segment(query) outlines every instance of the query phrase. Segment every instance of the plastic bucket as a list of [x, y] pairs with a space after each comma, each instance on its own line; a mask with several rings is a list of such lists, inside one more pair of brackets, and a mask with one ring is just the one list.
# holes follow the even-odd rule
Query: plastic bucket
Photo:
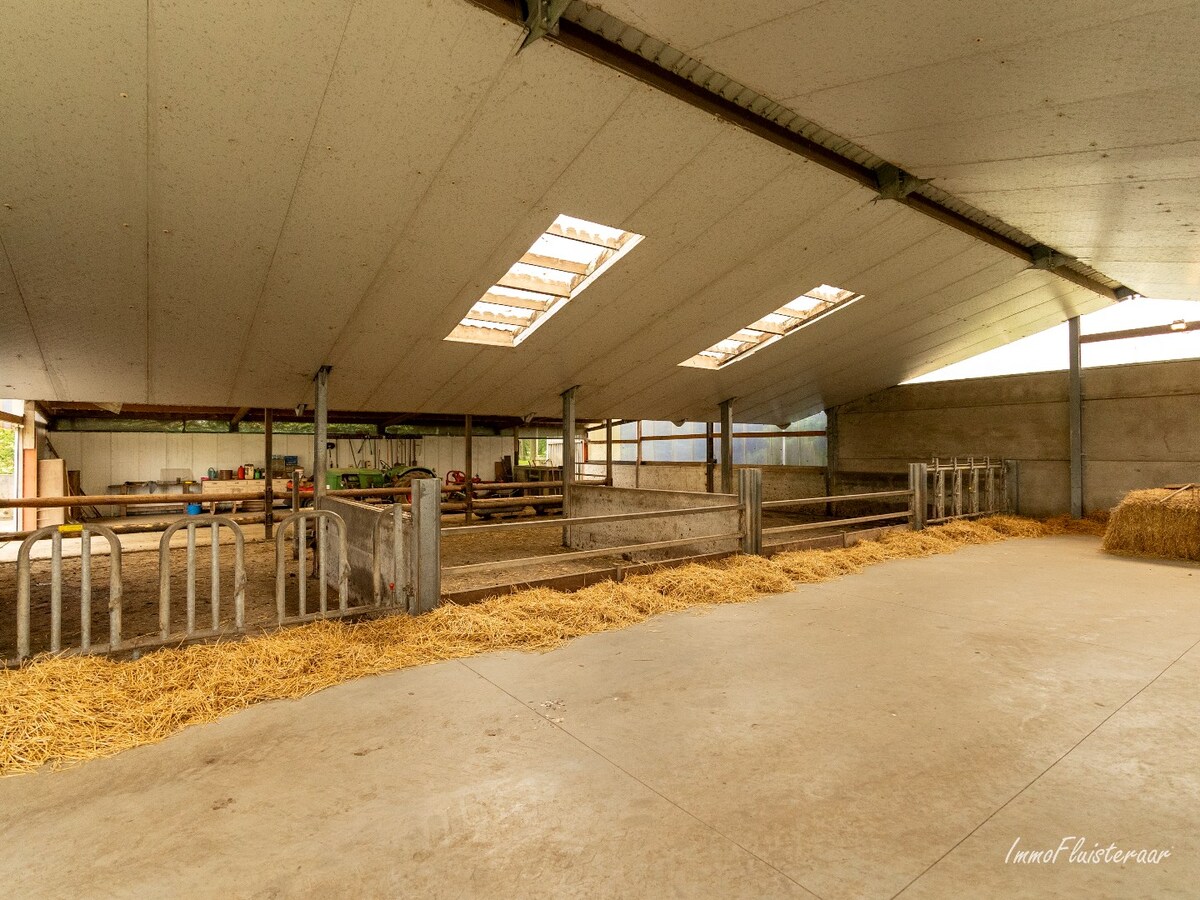
[[187, 515], [199, 515], [202, 510], [201, 503], [187, 503]]

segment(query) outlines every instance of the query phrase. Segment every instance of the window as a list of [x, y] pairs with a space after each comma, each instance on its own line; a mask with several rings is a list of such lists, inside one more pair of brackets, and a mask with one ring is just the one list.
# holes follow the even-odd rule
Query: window
[[747, 356], [812, 323], [833, 311], [847, 306], [864, 296], [847, 290], [823, 284], [803, 294], [776, 310], [680, 364], [684, 366], [709, 369], [719, 369]]
[[479, 299], [445, 340], [511, 347], [517, 346], [642, 240], [644, 236], [560, 214], [523, 256]]

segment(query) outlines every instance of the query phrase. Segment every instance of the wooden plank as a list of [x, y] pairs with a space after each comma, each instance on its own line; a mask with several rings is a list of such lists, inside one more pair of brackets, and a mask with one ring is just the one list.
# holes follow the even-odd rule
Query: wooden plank
[[[66, 462], [61, 459], [44, 459], [38, 461], [38, 486], [39, 496], [50, 497], [61, 497], [67, 494], [67, 481]], [[37, 526], [60, 525], [66, 523], [66, 508], [41, 508], [37, 515]]]

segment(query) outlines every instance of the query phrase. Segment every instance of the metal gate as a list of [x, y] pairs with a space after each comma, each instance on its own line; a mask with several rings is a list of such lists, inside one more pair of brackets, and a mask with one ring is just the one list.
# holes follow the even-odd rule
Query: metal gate
[[99, 524], [45, 526], [30, 534], [22, 543], [18, 551], [17, 654], [19, 660], [30, 656], [31, 574], [31, 550], [36, 543], [47, 538], [52, 540], [50, 613], [51, 617], [50, 652], [59, 652], [62, 648], [62, 539], [64, 535], [72, 536], [79, 535], [81, 539], [80, 610], [80, 650], [91, 650], [91, 540], [94, 535], [104, 537], [109, 543], [110, 553], [109, 619], [110, 625], [109, 650], [118, 649], [121, 642], [122, 587], [121, 572], [121, 548], [118, 536], [110, 529]]
[[159, 544], [160, 591], [159, 612], [160, 639], [167, 641], [171, 634], [171, 589], [170, 542], [173, 535], [182, 528], [187, 528], [186, 615], [185, 638], [196, 635], [196, 530], [200, 525], [211, 526], [210, 597], [211, 633], [220, 631], [220, 568], [219, 535], [222, 525], [233, 531], [235, 541], [234, 590], [235, 630], [240, 631], [244, 628], [246, 580], [244, 561], [245, 538], [242, 528], [231, 518], [219, 515], [198, 515], [174, 522], [164, 531]]

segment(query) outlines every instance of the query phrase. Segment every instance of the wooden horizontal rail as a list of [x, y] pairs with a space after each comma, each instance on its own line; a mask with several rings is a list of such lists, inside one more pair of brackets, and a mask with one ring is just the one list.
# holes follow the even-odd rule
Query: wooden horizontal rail
[[[53, 508], [114, 505], [123, 506], [162, 504], [199, 503], [241, 501], [261, 501], [265, 499], [264, 493], [198, 493], [173, 494], [85, 495], [66, 497], [0, 498], [0, 508]], [[283, 495], [276, 498], [283, 501]]]
[[902, 517], [906, 518], [911, 515], [909, 510], [888, 513], [843, 519], [768, 528], [763, 529], [763, 535], [833, 528], [842, 526], [898, 518]]
[[709, 507], [695, 507], [666, 510], [645, 511], [632, 513], [571, 517], [560, 517], [549, 520], [534, 520], [454, 527], [442, 527], [441, 532], [445, 536], [490, 532], [502, 529], [591, 524], [616, 522], [659, 517], [666, 517], [740, 510], [739, 504], [726, 504]]
[[811, 505], [848, 501], [856, 501], [893, 498], [911, 498], [913, 492], [907, 489], [901, 490], [884, 491], [810, 498], [802, 498], [787, 500], [765, 501], [761, 504], [763, 508], [772, 508], [788, 506]]
[[[174, 522], [155, 521], [124, 524], [114, 524], [107, 526], [118, 535], [162, 532]], [[264, 520], [264, 513], [258, 513], [237, 515], [230, 517], [237, 525], [262, 525]], [[30, 535], [34, 531], [21, 531], [23, 532], [0, 533], [0, 543], [22, 540]], [[274, 521], [280, 521], [288, 515], [290, 511], [282, 510], [274, 513]], [[78, 535], [68, 533], [63, 535], [64, 539], [69, 539]]]
[[[700, 536], [655, 542], [589, 550], [472, 564], [443, 568], [443, 575], [460, 574], [553, 563], [560, 563], [599, 557], [619, 555], [627, 553], [671, 548], [718, 540], [740, 540], [742, 536], [741, 531], [721, 534]], [[555, 524], [560, 524], [561, 520], [556, 520]]]
[[[707, 439], [707, 434], [702, 432], [677, 435], [645, 435], [640, 438], [615, 438], [610, 442], [615, 445], [635, 445], [639, 443], [658, 441]], [[733, 439], [774, 438], [805, 437], [824, 437], [828, 434], [822, 430], [792, 432], [769, 432], [765, 433], [751, 432], [733, 432]], [[608, 441], [592, 441], [588, 443], [599, 445]], [[720, 439], [720, 433], [716, 432], [713, 436], [715, 440]]]

